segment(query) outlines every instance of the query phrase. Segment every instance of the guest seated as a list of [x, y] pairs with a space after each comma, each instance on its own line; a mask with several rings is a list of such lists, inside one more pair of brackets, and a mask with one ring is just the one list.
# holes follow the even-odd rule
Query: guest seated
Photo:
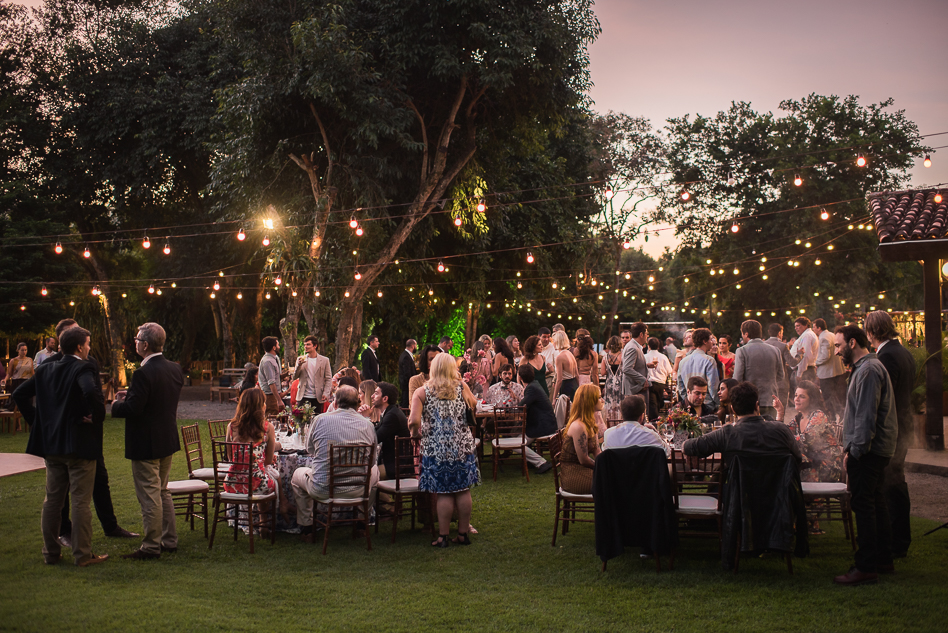
[[718, 389], [718, 399], [720, 406], [716, 414], [721, 425], [727, 424], [729, 416], [733, 415], [730, 409], [729, 390], [740, 382], [732, 378], [728, 378], [721, 382]]
[[364, 380], [358, 386], [361, 403], [358, 412], [371, 421], [375, 426], [379, 423], [381, 412], [373, 405], [373, 396], [377, 388], [377, 383], [373, 380]]
[[686, 387], [686, 398], [677, 404], [675, 408], [683, 409], [692, 415], [698, 418], [711, 415], [715, 415], [715, 410], [712, 405], [706, 403], [708, 388], [708, 383], [706, 379], [700, 376], [694, 375], [689, 378]]
[[[278, 476], [273, 476], [266, 468], [274, 463], [274, 451], [278, 448], [273, 427], [266, 419], [266, 397], [259, 388], [252, 388], [242, 392], [234, 418], [228, 424], [225, 437], [228, 442], [251, 443], [253, 451], [251, 482], [253, 495], [265, 495], [278, 491]], [[225, 492], [243, 494], [248, 493], [246, 485], [233, 483], [235, 467], [232, 467], [223, 483]]]
[[595, 414], [604, 407], [599, 387], [590, 383], [579, 386], [575, 393], [568, 420], [563, 432], [562, 449], [560, 455], [561, 484], [564, 491], [575, 494], [591, 494], [593, 473], [596, 457], [599, 453], [598, 431]]
[[[823, 401], [820, 389], [814, 382], [802, 380], [798, 383], [794, 398], [794, 408], [798, 412], [791, 424], [791, 432], [798, 431], [803, 453], [809, 466], [801, 471], [801, 481], [818, 482], [842, 482], [843, 450], [836, 438], [836, 432], [821, 409]], [[783, 405], [778, 408], [778, 417], [783, 417]]]
[[398, 390], [392, 383], [380, 382], [372, 395], [372, 404], [377, 412], [380, 421], [376, 428], [376, 437], [380, 447], [380, 479], [394, 478], [395, 468], [395, 438], [410, 437], [407, 418], [403, 410], [398, 405]]
[[[301, 526], [303, 540], [311, 542], [313, 534], [312, 524], [314, 500], [325, 501], [329, 495], [330, 445], [359, 444], [376, 445], [376, 434], [373, 425], [356, 410], [360, 403], [357, 389], [347, 384], [342, 384], [337, 390], [334, 401], [335, 411], [318, 416], [310, 426], [306, 440], [306, 449], [309, 455], [314, 456], [312, 467], [296, 469], [291, 480], [297, 507], [297, 524]], [[373, 505], [379, 474], [378, 466], [372, 466], [370, 495]], [[364, 490], [358, 488], [350, 491], [336, 489], [336, 496], [340, 498], [358, 498]]]
[[[536, 378], [536, 374], [533, 367], [527, 363], [522, 363], [518, 370], [518, 379], [527, 386], [523, 391], [523, 398], [514, 404], [525, 407], [526, 420], [525, 427], [526, 440], [528, 445], [532, 444], [536, 438], [549, 436], [557, 433], [557, 424], [552, 405], [543, 387]], [[553, 466], [528, 447], [526, 453], [527, 462], [536, 468], [537, 473], [541, 474], [550, 470]]]
[[604, 435], [603, 450], [629, 447], [634, 446], [656, 446], [662, 448], [665, 452], [667, 457], [671, 456], [670, 448], [649, 423], [646, 423], [646, 405], [642, 395], [626, 395], [620, 403], [620, 409], [624, 422], [606, 430]]
[[[333, 398], [339, 387], [348, 386], [356, 389], [357, 393], [360, 382], [350, 376], [343, 375], [338, 380], [334, 379], [333, 388]], [[336, 410], [336, 402], [335, 399], [328, 403], [325, 413], [330, 413]]]
[[484, 400], [489, 404], [500, 407], [516, 406], [517, 402], [523, 397], [523, 387], [512, 381], [514, 371], [513, 366], [509, 364], [505, 364], [500, 371], [500, 381], [491, 386], [487, 391]]
[[705, 457], [714, 453], [722, 453], [725, 464], [730, 464], [731, 459], [738, 453], [761, 454], [792, 454], [799, 465], [802, 460], [802, 452], [792, 433], [784, 424], [768, 420], [760, 415], [757, 389], [752, 383], [744, 381], [729, 390], [731, 408], [738, 419], [736, 424], [726, 426], [697, 438], [686, 440], [683, 446], [684, 455], [699, 457]]

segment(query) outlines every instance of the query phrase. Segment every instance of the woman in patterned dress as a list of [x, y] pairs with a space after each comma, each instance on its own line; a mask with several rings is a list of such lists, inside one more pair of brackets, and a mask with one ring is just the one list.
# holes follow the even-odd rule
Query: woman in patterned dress
[[810, 468], [801, 471], [801, 480], [812, 482], [838, 482], [842, 481], [843, 455], [842, 448], [837, 440], [835, 430], [822, 410], [822, 396], [819, 387], [811, 381], [800, 381], [794, 395], [794, 407], [798, 412], [793, 422], [795, 432], [799, 435], [806, 461], [810, 463]]
[[[254, 494], [267, 494], [277, 491], [277, 479], [270, 474], [267, 467], [274, 463], [274, 453], [276, 446], [274, 429], [267, 421], [265, 416], [266, 400], [262, 391], [258, 388], [251, 388], [242, 393], [234, 417], [228, 425], [226, 435], [226, 441], [248, 443], [252, 445], [253, 452], [251, 481]], [[224, 481], [225, 492], [247, 494], [246, 485], [234, 483], [232, 478], [229, 474]]]
[[421, 470], [419, 480], [419, 490], [435, 493], [440, 536], [431, 544], [437, 547], [448, 547], [451, 518], [456, 510], [458, 518], [458, 535], [450, 542], [466, 545], [471, 543], [469, 536], [472, 505], [470, 487], [480, 482], [480, 476], [473, 437], [466, 424], [466, 408], [476, 409], [476, 401], [468, 386], [460, 379], [455, 358], [448, 353], [440, 353], [431, 363], [429, 380], [423, 388], [419, 388], [412, 397], [409, 425], [413, 437], [421, 437]]

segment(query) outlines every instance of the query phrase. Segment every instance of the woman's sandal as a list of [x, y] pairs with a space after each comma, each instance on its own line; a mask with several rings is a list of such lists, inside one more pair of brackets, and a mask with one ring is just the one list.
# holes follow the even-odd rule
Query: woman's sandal
[[449, 534], [440, 534], [438, 539], [431, 543], [432, 546], [441, 548], [445, 548], [449, 547]]
[[468, 533], [463, 533], [458, 532], [457, 536], [453, 539], [451, 539], [451, 542], [456, 544], [463, 545], [471, 545], [472, 543], [469, 538]]

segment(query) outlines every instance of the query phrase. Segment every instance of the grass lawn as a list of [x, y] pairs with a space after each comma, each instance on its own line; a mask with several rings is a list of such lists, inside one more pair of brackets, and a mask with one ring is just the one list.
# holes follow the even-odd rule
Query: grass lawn
[[[849, 569], [853, 556], [839, 524], [830, 524], [826, 535], [812, 538], [810, 558], [794, 560], [794, 576], [789, 576], [782, 558], [743, 560], [738, 576], [721, 570], [715, 540], [683, 539], [674, 571], [656, 574], [653, 561], [640, 561], [634, 550], [610, 562], [607, 573], [600, 573], [592, 524], [578, 524], [551, 548], [553, 497], [551, 473], [524, 481], [512, 465], [495, 482], [489, 480], [474, 489], [474, 524], [480, 531], [471, 547], [431, 548], [429, 535], [401, 528], [394, 545], [385, 533], [390, 524], [384, 522], [370, 552], [343, 527], [333, 534], [325, 557], [318, 546], [302, 544], [297, 535], [279, 534], [275, 546], [264, 540], [250, 556], [244, 534], [235, 544], [229, 532], [220, 533], [211, 552], [200, 528], [191, 532], [179, 518], [179, 552], [156, 561], [124, 561], [118, 557], [137, 546], [137, 541], [105, 538], [93, 514], [93, 551], [112, 555], [108, 562], [85, 569], [74, 568], [69, 551], [59, 566], [42, 565], [40, 523], [45, 474], [39, 471], [0, 479], [0, 574], [4, 580], [0, 611], [1, 631], [53, 631], [364, 630], [368, 631], [487, 630], [796, 631], [945, 631], [946, 535], [919, 536], [937, 523], [917, 518], [912, 523], [916, 537], [909, 559], [897, 563], [898, 573], [873, 586], [846, 588], [833, 586], [832, 577]], [[123, 421], [106, 421], [105, 452], [116, 510], [121, 526], [140, 532], [141, 519], [124, 450]], [[23, 452], [27, 434], [0, 435], [0, 452]], [[175, 458], [172, 478], [186, 478], [186, 464], [180, 452]]]

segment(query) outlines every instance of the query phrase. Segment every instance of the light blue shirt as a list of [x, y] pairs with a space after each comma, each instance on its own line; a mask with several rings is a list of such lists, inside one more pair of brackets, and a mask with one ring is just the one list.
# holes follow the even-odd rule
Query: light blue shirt
[[696, 375], [705, 378], [708, 384], [708, 394], [706, 398], [706, 404], [717, 407], [717, 392], [720, 380], [714, 360], [702, 350], [697, 349], [680, 361], [677, 380], [679, 395], [682, 401], [686, 399], [687, 384], [690, 377]]

